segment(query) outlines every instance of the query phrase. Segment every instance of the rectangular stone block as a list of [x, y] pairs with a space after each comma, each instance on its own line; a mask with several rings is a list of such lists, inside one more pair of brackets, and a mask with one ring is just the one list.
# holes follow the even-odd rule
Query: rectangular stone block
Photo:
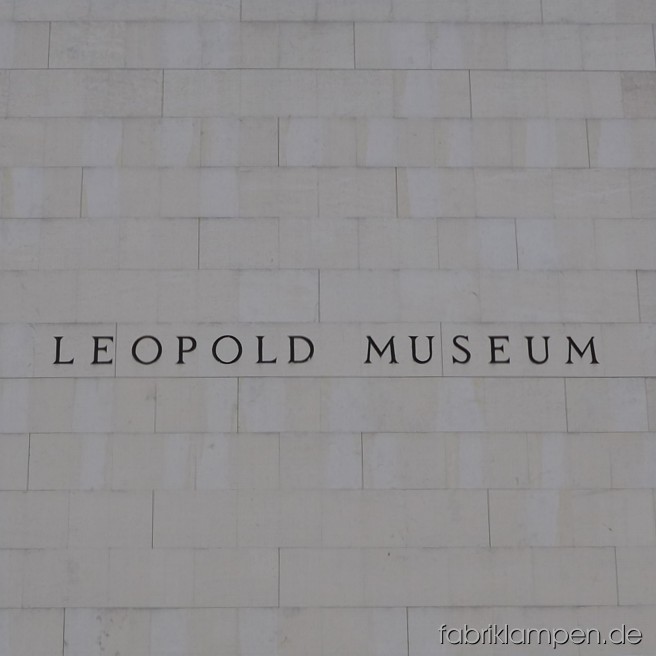
[[431, 43], [429, 37], [430, 31], [429, 26], [419, 23], [404, 23], [378, 22], [376, 23], [355, 23], [355, 63], [357, 68], [366, 69], [426, 69], [431, 68]]
[[653, 222], [646, 219], [638, 219], [622, 221], [603, 219], [595, 222], [595, 234], [598, 266], [607, 269], [639, 269], [643, 270], [656, 269], [656, 256], [652, 247], [656, 240], [656, 226]]
[[345, 23], [333, 23], [327, 24], [310, 22], [281, 24], [279, 37], [280, 41], [279, 66], [285, 68], [339, 69], [343, 68], [350, 69], [355, 68], [354, 45], [354, 29], [353, 24]]
[[393, 15], [395, 20], [418, 21], [471, 22], [540, 22], [541, 18], [540, 3], [536, 0], [466, 0], [462, 2], [458, 0], [393, 0]]
[[578, 0], [572, 3], [565, 0], [543, 0], [544, 21], [562, 23], [566, 22], [581, 23], [629, 23], [654, 22], [656, 18], [656, 10], [650, 3], [643, 0], [630, 0], [626, 2], [619, 0], [605, 0], [601, 3], [597, 0]]
[[474, 177], [473, 170], [467, 169], [413, 168], [411, 169], [397, 169], [398, 201], [398, 216], [413, 218], [450, 217], [475, 216]]
[[356, 120], [352, 118], [294, 118], [280, 118], [280, 166], [347, 166], [352, 167], [356, 165]]
[[[22, 587], [22, 607], [27, 608], [102, 607], [107, 605], [110, 576], [109, 569], [109, 551], [105, 549], [37, 549], [24, 551], [24, 573]], [[17, 553], [9, 551], [4, 553]]]
[[654, 567], [654, 557], [655, 551], [653, 547], [639, 547], [629, 548], [617, 548], [617, 570], [619, 603], [623, 605], [638, 606], [654, 605], [655, 589], [654, 582], [656, 574]]
[[68, 495], [60, 492], [5, 492], [0, 493], [0, 549], [27, 549], [34, 548], [53, 549], [67, 547], [67, 530], [69, 515]]
[[515, 230], [515, 221], [511, 219], [474, 219], [461, 218], [457, 219], [439, 219], [438, 224], [438, 237], [440, 269], [517, 269], [517, 244]]
[[194, 552], [194, 605], [200, 607], [270, 607], [278, 605], [279, 555], [277, 549], [243, 549], [218, 549], [198, 550]]
[[152, 494], [147, 492], [125, 492], [86, 491], [71, 493], [69, 497], [68, 544], [69, 548], [89, 548], [93, 549], [150, 547], [153, 543], [153, 501]]
[[25, 562], [25, 552], [21, 550], [10, 550], [4, 549], [0, 551], [0, 608], [10, 608], [17, 609], [23, 607], [23, 577]]
[[162, 108], [162, 71], [154, 70], [125, 71], [121, 70], [96, 71], [91, 70], [15, 70], [10, 72], [10, 89], [8, 109], [9, 116], [44, 117], [138, 117], [159, 116]]
[[238, 116], [240, 105], [240, 85], [241, 75], [239, 71], [187, 70], [168, 70], [164, 72], [163, 93], [163, 101], [158, 108], [158, 115], [178, 117], [193, 117]]
[[[394, 71], [394, 116], [412, 118], [471, 117], [471, 103], [469, 77], [466, 71]], [[384, 116], [389, 115], [378, 112], [378, 116]]]
[[17, 218], [21, 219], [40, 218], [74, 217], [80, 215], [80, 196], [82, 172], [81, 168], [4, 168], [2, 172], [0, 183], [0, 216], [8, 218]]
[[623, 170], [610, 170], [598, 169], [584, 170], [571, 171], [554, 170], [553, 177], [554, 211], [555, 215], [560, 218], [616, 218], [627, 217], [631, 215], [631, 205], [628, 173]]
[[0, 490], [27, 490], [27, 482], [29, 447], [29, 435], [17, 435], [3, 434], [0, 438]]
[[[317, 216], [320, 210], [319, 197], [319, 181], [324, 172], [311, 168], [250, 168], [239, 171], [239, 217], [300, 217]], [[216, 208], [221, 206], [220, 199], [216, 198], [214, 211], [202, 216], [216, 216]], [[225, 216], [235, 216], [235, 212], [222, 215]]]
[[309, 433], [287, 433], [280, 435], [280, 488], [296, 490], [315, 489], [355, 489], [363, 487], [362, 477], [363, 457], [361, 436], [356, 433], [333, 434]]
[[559, 491], [490, 491], [490, 533], [492, 546], [598, 547], [611, 546], [654, 546], [656, 535], [654, 523], [654, 500], [650, 490], [617, 490], [611, 491], [563, 490]]
[[23, 324], [3, 323], [0, 327], [0, 378], [12, 378], [31, 377], [34, 373], [34, 330], [33, 326]]
[[7, 652], [17, 656], [60, 656], [63, 639], [64, 615], [63, 610], [19, 610], [4, 610], [0, 612], [0, 643]]
[[653, 482], [655, 477], [653, 465], [656, 454], [656, 444], [651, 433], [643, 434], [621, 434], [609, 436], [607, 449], [612, 469], [612, 487], [620, 489], [629, 488], [635, 489], [648, 488], [653, 488]]
[[588, 129], [590, 140], [590, 154], [592, 166], [602, 168], [656, 168], [656, 121], [645, 119], [613, 120], [588, 121]]
[[521, 217], [541, 217], [554, 215], [553, 173], [549, 170], [533, 169], [490, 169], [475, 169], [475, 189], [476, 215], [480, 217], [503, 217], [517, 215]]
[[188, 118], [162, 118], [160, 119], [127, 119], [122, 121], [122, 137], [121, 164], [126, 167], [172, 167], [197, 166], [201, 164], [201, 120]]
[[566, 380], [568, 419], [568, 430], [572, 432], [638, 432], [648, 430], [646, 389], [644, 379], [607, 379], [588, 379]]
[[628, 118], [655, 118], [654, 101], [656, 97], [656, 77], [653, 73], [643, 72], [623, 72], [621, 75], [621, 82], [624, 116]]
[[[237, 113], [243, 117], [300, 116], [314, 117], [324, 113], [319, 111], [318, 96], [319, 73], [311, 71], [300, 71], [278, 70], [274, 71], [252, 70], [244, 70], [239, 73], [237, 78], [231, 78], [235, 84], [240, 85], [237, 90], [238, 96], [234, 97], [235, 92], [231, 90], [231, 100], [236, 100], [239, 104], [221, 111], [221, 115], [229, 115]], [[210, 102], [205, 105], [208, 116], [217, 116], [216, 102]], [[333, 74], [328, 72], [322, 72], [321, 77]], [[217, 74], [207, 72], [205, 77]]]
[[[318, 91], [318, 100], [317, 115], [321, 117], [352, 117], [391, 116], [395, 110], [396, 104], [396, 80], [392, 71], [319, 71], [316, 75]], [[292, 109], [289, 114], [307, 116]]]
[[187, 549], [113, 549], [109, 552], [108, 578], [108, 593], [106, 607], [180, 607], [191, 606], [194, 602], [194, 551]]
[[565, 402], [562, 381], [543, 379], [522, 380], [474, 379], [460, 379], [370, 380], [346, 379], [329, 379], [321, 382], [321, 430], [336, 431], [393, 432], [414, 431], [421, 432], [444, 431], [501, 431], [518, 432], [530, 430], [560, 431], [565, 428]]
[[204, 118], [201, 123], [200, 144], [200, 163], [205, 166], [278, 166], [278, 124], [276, 118], [252, 119], [235, 118]]
[[44, 22], [23, 23], [19, 22], [7, 22], [1, 21], [0, 26], [0, 67], [8, 69], [48, 68], [48, 39], [49, 25]]
[[228, 379], [166, 380], [160, 378], [157, 382], [156, 427], [157, 432], [225, 432], [237, 429], [237, 410], [238, 396], [236, 380]]
[[319, 184], [318, 211], [320, 216], [333, 217], [388, 217], [397, 215], [397, 198], [395, 172], [392, 168], [366, 169], [329, 168], [319, 170]]
[[233, 547], [237, 546], [237, 494], [229, 490], [213, 491], [157, 491], [154, 495], [153, 544], [154, 548], [202, 548]]

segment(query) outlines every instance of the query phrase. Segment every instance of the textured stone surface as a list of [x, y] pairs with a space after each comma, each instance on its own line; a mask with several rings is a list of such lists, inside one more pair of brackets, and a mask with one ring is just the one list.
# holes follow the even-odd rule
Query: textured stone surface
[[[440, 642], [439, 627], [598, 628], [603, 638], [622, 623], [644, 633], [641, 645], [562, 645], [564, 656], [652, 656], [656, 651], [656, 99], [655, 2], [645, 0], [0, 0], [0, 656], [457, 656], [476, 650]], [[554, 653], [552, 645], [481, 647], [489, 655]]]

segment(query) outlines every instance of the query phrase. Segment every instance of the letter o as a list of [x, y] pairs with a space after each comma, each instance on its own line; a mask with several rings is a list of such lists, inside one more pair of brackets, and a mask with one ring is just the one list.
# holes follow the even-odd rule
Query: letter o
[[[151, 335], [144, 335], [139, 338], [133, 343], [132, 348], [132, 355], [135, 360], [141, 364], [146, 365], [150, 365], [158, 361], [161, 356], [163, 351], [161, 342], [155, 337]], [[155, 357], [149, 361], [142, 360], [137, 353], [137, 348], [140, 343], [146, 339], [152, 340], [155, 343], [157, 350]]]
[[[222, 364], [232, 364], [238, 361], [241, 357], [243, 350], [241, 343], [235, 336], [231, 335], [223, 335], [216, 339], [212, 346], [212, 354], [215, 359]], [[237, 352], [235, 357], [231, 360], [223, 360], [218, 356], [217, 351], [218, 346], [220, 342], [225, 339], [229, 339], [233, 340], [237, 348]]]

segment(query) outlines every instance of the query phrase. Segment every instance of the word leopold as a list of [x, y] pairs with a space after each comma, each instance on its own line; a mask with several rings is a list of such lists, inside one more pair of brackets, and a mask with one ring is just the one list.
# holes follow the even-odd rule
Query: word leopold
[[[189, 335], [161, 338], [154, 335], [145, 334], [129, 340], [129, 349], [132, 359], [140, 365], [151, 366], [159, 361], [185, 365], [192, 356], [211, 358], [220, 365], [234, 365], [244, 360], [260, 365], [283, 364], [300, 365], [311, 362], [318, 348], [314, 340], [305, 335], [292, 335], [269, 337], [262, 335], [239, 336], [231, 334], [220, 334], [205, 340]], [[561, 364], [571, 364], [585, 360], [594, 365], [599, 364], [594, 336], [578, 341], [567, 335], [557, 337], [525, 335], [520, 338], [501, 334], [479, 337], [474, 341], [466, 334], [458, 334], [449, 338], [444, 345], [443, 359], [450, 358], [453, 365], [466, 365], [474, 358], [486, 358], [489, 364], [498, 365], [511, 364], [511, 349], [514, 357], [520, 355], [533, 365], [545, 365], [550, 359], [552, 341], [558, 340], [558, 354]], [[403, 362], [425, 365], [432, 361], [442, 336], [438, 335], [393, 335], [382, 338], [363, 335], [361, 363], [365, 365], [380, 362], [393, 365]], [[81, 355], [86, 354], [92, 365], [113, 365], [116, 345], [113, 335], [91, 335], [88, 343], [82, 349], [78, 339], [75, 345], [66, 343], [64, 335], [55, 335], [53, 345], [54, 365], [73, 365]], [[331, 353], [330, 357], [339, 357], [339, 353]]]

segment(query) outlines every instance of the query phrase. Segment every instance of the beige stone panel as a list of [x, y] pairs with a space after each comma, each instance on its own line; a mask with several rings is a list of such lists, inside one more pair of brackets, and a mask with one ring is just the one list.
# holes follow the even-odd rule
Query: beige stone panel
[[24, 552], [24, 573], [22, 587], [22, 607], [27, 608], [47, 608], [102, 607], [107, 605], [109, 581], [113, 578], [109, 572], [109, 551], [104, 549], [37, 549]]
[[192, 380], [158, 379], [157, 384], [157, 401], [156, 428], [158, 432], [190, 432], [195, 433], [227, 431], [235, 430], [237, 426], [237, 381], [232, 379], [196, 379]]
[[76, 275], [70, 271], [51, 271], [47, 272], [33, 271], [5, 271], [0, 278], [0, 304], [3, 309], [3, 321], [7, 322], [20, 321], [70, 321], [71, 317], [75, 317]]
[[185, 118], [163, 118], [161, 119], [127, 119], [122, 122], [122, 143], [121, 164], [126, 167], [154, 167], [197, 166], [201, 164], [201, 120]]
[[[44, 20], [77, 20], [88, 18], [89, 14], [90, 0], [73, 0], [64, 4], [55, 4], [46, 0], [26, 0], [13, 7], [13, 14], [10, 9], [3, 18], [12, 18], [17, 21]], [[11, 4], [11, 0], [4, 0], [2, 5]]]
[[276, 434], [255, 434], [249, 435], [242, 432], [238, 434], [206, 435], [199, 440], [196, 453], [196, 488], [202, 490], [235, 489], [245, 490], [276, 489], [279, 485], [279, 440]]
[[109, 553], [108, 580], [108, 601], [105, 605], [111, 607], [182, 607], [194, 605], [194, 551], [186, 549], [149, 549], [112, 549], [105, 553]]
[[279, 25], [279, 35], [280, 43], [279, 64], [281, 68], [354, 69], [354, 28], [352, 23], [307, 23], [283, 23]]
[[63, 633], [64, 615], [62, 610], [41, 609], [37, 610], [19, 610], [5, 610], [0, 613], [0, 645], [5, 652], [14, 656], [60, 656]]
[[511, 219], [439, 219], [438, 226], [439, 260], [441, 269], [517, 269], [517, 248], [515, 232], [515, 221]]
[[86, 116], [103, 117], [160, 116], [162, 103], [162, 72], [157, 70], [128, 71], [124, 70], [95, 71], [91, 70], [15, 70], [10, 72], [9, 116], [81, 117]]
[[623, 72], [621, 75], [621, 82], [624, 116], [628, 118], [656, 118], [656, 75], [649, 72]]
[[240, 109], [240, 83], [242, 79], [239, 71], [185, 70], [167, 70], [164, 74], [164, 82], [163, 89], [164, 99], [158, 110], [157, 115], [179, 117], [230, 116], [238, 116]]
[[50, 218], [79, 216], [80, 211], [80, 197], [82, 170], [78, 168], [4, 168], [0, 173], [0, 216], [10, 218]]
[[27, 489], [28, 474], [29, 444], [30, 439], [28, 435], [15, 434], [17, 435], [5, 434], [0, 437], [0, 490], [23, 490]]
[[367, 169], [330, 168], [319, 170], [319, 215], [329, 217], [383, 217], [396, 216], [397, 208], [395, 171], [391, 168]]
[[471, 111], [469, 78], [466, 71], [394, 71], [394, 116], [411, 118], [470, 117]]
[[598, 268], [595, 238], [595, 221], [583, 217], [577, 220], [565, 219], [517, 219], [517, 251], [520, 269], [561, 271], [566, 270], [589, 270]]
[[240, 547], [309, 547], [320, 546], [325, 538], [323, 532], [325, 518], [322, 513], [322, 503], [323, 495], [318, 491], [273, 491], [269, 490], [252, 492], [240, 491], [238, 501], [237, 542]]
[[239, 429], [246, 432], [297, 431], [320, 431], [320, 384], [318, 380], [299, 379], [295, 380], [280, 378], [241, 378], [239, 382]]
[[[588, 159], [586, 125], [583, 120], [569, 120], [529, 119], [525, 121], [514, 120], [510, 122], [512, 149], [512, 165], [519, 167], [579, 167], [586, 168], [588, 164]], [[495, 123], [485, 121], [483, 125], [493, 131]], [[498, 163], [503, 166], [503, 161]]]
[[437, 119], [433, 121], [434, 137], [431, 144], [423, 144], [418, 152], [430, 152], [432, 146], [434, 153], [434, 161], [439, 166], [467, 167], [473, 165], [481, 157], [492, 152], [494, 165], [500, 165], [503, 161], [503, 146], [499, 143], [502, 139], [498, 126], [491, 143], [484, 143], [480, 136], [479, 123], [473, 123], [468, 119]]
[[212, 656], [219, 654], [230, 656], [238, 656], [242, 647], [238, 636], [241, 624], [237, 609], [208, 609], [195, 608], [191, 609], [155, 609], [147, 611], [150, 619], [150, 650], [147, 655], [184, 656], [191, 653], [200, 656]]
[[152, 543], [153, 501], [152, 496], [149, 492], [97, 491], [70, 492], [68, 527], [68, 547], [73, 548], [127, 548], [150, 547]]
[[279, 221], [280, 266], [289, 269], [333, 268], [338, 269], [350, 269], [358, 267], [359, 255], [359, 222], [354, 219], [327, 219], [283, 219]]
[[622, 101], [622, 74], [613, 72], [546, 72], [547, 92], [547, 111], [549, 117], [580, 118], [620, 118], [624, 116]]
[[[64, 490], [109, 489], [112, 483], [112, 456], [114, 449], [119, 457], [122, 439], [117, 437], [115, 440], [107, 435], [97, 434], [35, 434], [30, 435], [29, 482], [29, 490]], [[145, 482], [149, 483], [151, 479], [146, 468], [146, 462], [142, 459], [144, 465], [143, 476]], [[155, 468], [157, 463], [157, 455], [153, 451], [150, 469]], [[135, 440], [131, 452], [136, 452], [141, 441]], [[129, 477], [129, 470], [124, 474]], [[118, 463], [124, 462], [119, 458]]]
[[524, 491], [490, 491], [490, 533], [492, 546], [598, 547], [607, 546], [653, 546], [656, 540], [653, 496], [651, 490], [592, 490]]
[[[310, 117], [332, 113], [318, 103], [318, 77], [330, 74], [326, 72], [283, 70], [270, 71], [256, 70], [247, 70], [239, 72], [240, 90], [239, 98], [239, 116], [244, 117], [291, 116]], [[207, 116], [216, 116], [218, 112], [209, 105]], [[235, 114], [234, 107], [230, 114]]]
[[358, 221], [359, 255], [359, 267], [363, 269], [438, 269], [438, 225], [434, 219], [398, 220], [362, 219]]
[[[173, 180], [165, 179], [166, 187], [162, 189], [161, 179], [167, 170], [162, 173], [154, 169], [88, 168], [83, 171], [81, 203], [82, 201], [81, 216], [92, 218], [115, 217], [157, 217], [160, 213], [160, 203], [164, 208], [168, 207], [168, 200], [174, 191], [180, 194], [179, 181], [183, 174], [178, 175], [177, 185], [173, 186]], [[79, 212], [69, 212], [66, 216], [77, 216]]]
[[159, 171], [160, 191], [157, 198], [151, 198], [153, 203], [160, 201], [155, 215], [170, 217], [231, 217], [237, 215], [239, 206], [239, 179], [237, 170], [229, 168], [211, 168], [189, 169], [172, 168]]
[[352, 118], [280, 118], [280, 166], [356, 166], [356, 121]]
[[26, 221], [22, 219], [2, 219], [0, 223], [0, 268], [4, 271], [15, 271], [29, 269], [37, 269], [39, 256], [40, 222], [36, 220]]
[[553, 180], [554, 214], [560, 218], [620, 218], [630, 216], [631, 212], [631, 204], [628, 172], [623, 170], [591, 169], [593, 170], [553, 170]]
[[124, 269], [196, 269], [198, 265], [198, 223], [182, 219], [160, 219], [155, 220], [143, 219], [125, 219], [120, 221], [118, 228], [119, 238], [118, 267]]
[[355, 62], [357, 68], [366, 69], [426, 69], [431, 67], [431, 45], [429, 37], [430, 31], [430, 25], [418, 23], [405, 23], [379, 22], [375, 23], [356, 23], [355, 28]]
[[590, 140], [590, 151], [591, 163], [592, 167], [611, 168], [652, 168], [656, 167], [656, 120], [637, 119], [633, 120], [612, 120], [588, 121], [588, 129]]
[[9, 97], [10, 73], [9, 71], [0, 71], [0, 117], [5, 117], [8, 115]]
[[567, 434], [528, 434], [527, 439], [528, 451], [529, 487], [544, 489], [603, 489], [611, 487], [611, 476], [612, 462], [607, 439], [608, 435], [592, 434], [587, 435]]
[[476, 169], [474, 173], [476, 193], [476, 215], [482, 217], [536, 217], [551, 216], [554, 211], [554, 194], [552, 188], [552, 174], [551, 170], [529, 169]]
[[541, 18], [539, 1], [535, 0], [407, 0], [393, 0], [393, 14], [395, 20], [428, 21], [461, 22], [539, 22]]
[[[316, 73], [318, 86], [318, 108], [317, 112], [320, 117], [342, 118], [349, 117], [392, 116], [394, 109], [394, 79], [392, 71], [320, 71]], [[297, 111], [291, 111], [291, 115], [298, 115]]]
[[656, 440], [653, 433], [643, 434], [619, 434], [609, 436], [607, 442], [612, 470], [611, 474], [612, 482], [612, 487], [621, 489], [628, 488], [634, 489], [649, 488], [654, 488], [654, 482], [656, 478]]
[[600, 268], [609, 269], [640, 269], [645, 270], [656, 269], [656, 223], [649, 219], [631, 219], [619, 221], [615, 221], [608, 219], [602, 219], [595, 222], [595, 241], [597, 252], [597, 260]]
[[199, 262], [202, 269], [249, 269], [276, 268], [279, 262], [279, 234], [278, 221], [274, 219], [250, 219], [246, 220], [225, 218], [227, 219], [202, 219], [200, 223], [200, 235], [198, 243], [200, 247]]
[[617, 570], [619, 603], [624, 606], [635, 606], [654, 605], [656, 585], [656, 571], [655, 567], [656, 561], [656, 549], [652, 547], [640, 547], [630, 548], [617, 548]]
[[157, 273], [149, 271], [117, 271], [87, 270], [77, 275], [76, 312], [69, 314], [68, 320], [75, 315], [78, 321], [85, 323], [111, 321], [145, 321], [154, 319], [157, 315], [157, 301], [158, 278]]
[[[172, 21], [189, 20], [227, 20], [234, 21], [239, 20], [240, 13], [238, 0], [220, 0], [216, 2], [212, 0], [190, 0], [182, 4], [176, 3], [157, 4], [154, 8], [147, 3], [135, 3], [130, 0], [88, 0], [90, 18], [101, 20], [168, 20]], [[42, 0], [29, 0], [31, 1], [42, 2]]]
[[34, 376], [34, 344], [35, 330], [33, 325], [2, 323], [0, 327], [0, 378], [20, 378]]
[[0, 66], [7, 69], [38, 68], [46, 68], [48, 64], [48, 24], [39, 22], [26, 23], [18, 22], [0, 22]]
[[269, 607], [278, 605], [279, 555], [277, 549], [241, 549], [198, 550], [194, 552], [194, 605], [202, 607]]
[[60, 492], [13, 492], [8, 491], [0, 493], [0, 549], [27, 549], [34, 548], [53, 549], [65, 547], [67, 543], [67, 528], [69, 516], [69, 508], [68, 495]]
[[[434, 136], [435, 123], [428, 119], [412, 119], [373, 118], [359, 120], [357, 126], [357, 157], [359, 166], [417, 166], [430, 167], [436, 163], [436, 148]], [[455, 135], [455, 122], [443, 121], [439, 123], [447, 130], [446, 139], [457, 140], [459, 135]], [[448, 159], [450, 152], [450, 143], [444, 146], [446, 153], [444, 159]]]
[[32, 429], [30, 422], [30, 381], [26, 379], [21, 380], [11, 379], [0, 380], [0, 433], [29, 433]]
[[441, 321], [476, 321], [481, 317], [478, 298], [479, 286], [478, 277], [470, 272], [442, 272], [415, 270], [393, 271], [363, 271], [321, 271], [321, 320], [326, 321], [360, 321], [377, 322], [422, 321], [426, 322]]
[[278, 125], [275, 118], [252, 119], [246, 119], [236, 118], [206, 118], [202, 120], [200, 139], [200, 161], [203, 166], [278, 166]]
[[[624, 322], [638, 320], [638, 306], [635, 273], [619, 271], [561, 271], [557, 272], [539, 271], [502, 272], [489, 272], [480, 279], [481, 313], [483, 321], [492, 322], [520, 321], [527, 322], [543, 321], [556, 322]], [[586, 298], [586, 303], [582, 305], [581, 298]]]
[[638, 432], [648, 430], [646, 392], [644, 379], [631, 378], [619, 379], [594, 379], [566, 380], [568, 428], [572, 432], [621, 432]]
[[636, 218], [653, 218], [656, 205], [656, 185], [654, 185], [654, 172], [651, 170], [642, 170], [637, 169], [629, 171], [629, 177], [631, 200], [632, 216]]
[[332, 431], [352, 430], [370, 432], [492, 431], [565, 430], [565, 402], [562, 381], [542, 379], [527, 380], [471, 379], [433, 379], [395, 380], [330, 379], [322, 381], [321, 425], [323, 430]]
[[559, 26], [555, 28], [548, 25], [508, 25], [505, 29], [505, 34], [507, 54], [507, 68], [525, 70], [575, 70], [583, 68], [582, 46], [580, 30], [575, 26]]
[[[170, 490], [193, 489], [195, 483], [197, 439], [190, 435], [151, 435], [123, 435], [101, 436], [104, 441], [95, 444], [95, 451], [91, 451], [88, 438], [84, 437], [85, 457], [82, 461], [84, 468], [78, 468], [83, 472], [102, 467], [102, 479], [97, 473], [98, 481], [108, 479], [111, 488], [115, 490]], [[77, 488], [80, 475], [77, 466], [73, 471], [71, 488]], [[74, 441], [68, 448], [75, 454], [81, 447]], [[110, 467], [108, 475], [106, 467]], [[93, 465], [87, 464], [90, 460]]]
[[275, 23], [252, 23], [223, 22], [219, 23], [207, 23], [201, 26], [202, 36], [202, 68], [213, 68], [244, 69], [251, 68], [277, 68], [280, 54], [280, 32], [279, 25]]
[[493, 69], [503, 69], [508, 67], [507, 27], [501, 25], [453, 23], [436, 23], [428, 27], [429, 31], [431, 68], [436, 69], [474, 69], [478, 68]]
[[[480, 490], [443, 490], [435, 491], [413, 490], [366, 490], [356, 491], [324, 492], [322, 496], [321, 515], [321, 544], [326, 547], [352, 548], [395, 547], [456, 547], [489, 546], [487, 492]], [[301, 545], [281, 545], [286, 546], [305, 546]]]
[[280, 488], [292, 490], [319, 489], [355, 489], [363, 487], [362, 476], [363, 458], [361, 436], [357, 434], [288, 433], [280, 435]]
[[[128, 46], [128, 27], [125, 23], [109, 22], [63, 22], [57, 21], [51, 26], [49, 51], [51, 67], [59, 69], [72, 68], [124, 68], [128, 66], [127, 54]], [[137, 26], [143, 39], [146, 31], [153, 32], [157, 25], [144, 23]]]
[[[0, 118], [0, 166], [17, 167], [26, 167], [43, 166], [45, 157], [46, 121], [39, 119]], [[5, 115], [4, 109], [1, 105], [2, 101], [0, 97], [0, 117]], [[1, 95], [2, 77], [0, 73], [0, 93]]]
[[562, 23], [566, 22], [581, 23], [629, 23], [654, 22], [656, 18], [656, 10], [649, 0], [544, 0], [543, 4], [544, 18], [545, 22], [553, 22]]
[[22, 585], [25, 563], [25, 551], [21, 550], [8, 550], [4, 549], [0, 551], [0, 608], [12, 608], [16, 609], [23, 606], [23, 596]]
[[317, 19], [317, 0], [276, 0], [272, 2], [269, 0], [243, 0], [241, 5], [243, 21], [312, 21]]
[[105, 653], [121, 653], [126, 651], [135, 656], [150, 656], [151, 611], [136, 609], [92, 609], [81, 608], [66, 610], [64, 633], [65, 637], [65, 652], [67, 656], [99, 656]]
[[583, 68], [587, 70], [627, 70], [634, 71], [645, 70], [654, 71], [656, 66], [653, 35], [649, 25], [587, 25], [581, 28], [581, 35], [583, 59]]
[[645, 381], [647, 393], [648, 413], [648, 419], [649, 427], [652, 431], [656, 426], [656, 385], [653, 379], [648, 379]]
[[[313, 168], [252, 168], [239, 170], [239, 217], [299, 217], [317, 216], [319, 209], [319, 183], [322, 173]], [[216, 216], [217, 208], [222, 206], [221, 200], [218, 196], [214, 205], [214, 213], [209, 213], [203, 216]], [[224, 216], [233, 216], [237, 214], [223, 213]]]
[[475, 216], [474, 175], [472, 169], [447, 169], [411, 168], [398, 170], [397, 174], [398, 182], [398, 215], [402, 217], [419, 218]]
[[483, 436], [472, 434], [441, 435], [437, 434], [367, 434], [363, 436], [364, 454], [364, 487], [379, 489], [431, 489], [450, 488], [465, 489], [526, 487], [528, 480], [526, 437], [522, 435], [487, 434]]
[[471, 71], [471, 109], [473, 118], [507, 117], [512, 118], [543, 117], [547, 106], [547, 93], [546, 74], [539, 72], [535, 73], [519, 72]]
[[371, 606], [474, 606], [498, 604], [509, 605], [581, 605], [586, 604], [613, 605], [617, 600], [613, 549], [469, 549], [453, 549], [335, 550], [281, 549], [281, 606], [346, 606], [362, 605]]
[[214, 491], [169, 491], [157, 490], [154, 494], [153, 544], [154, 548], [202, 548], [233, 547], [237, 546], [237, 493], [228, 490]]
[[638, 271], [638, 287], [640, 294], [640, 321], [656, 322], [656, 273], [649, 271]]
[[316, 0], [317, 4], [317, 18], [321, 21], [369, 21], [367, 20], [380, 21], [392, 19], [392, 0]]

